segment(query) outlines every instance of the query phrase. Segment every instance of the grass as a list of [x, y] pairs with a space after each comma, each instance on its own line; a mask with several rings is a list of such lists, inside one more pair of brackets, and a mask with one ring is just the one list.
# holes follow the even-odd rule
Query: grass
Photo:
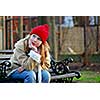
[[99, 72], [89, 71], [81, 71], [81, 78], [78, 79], [74, 78], [73, 83], [75, 81], [79, 83], [100, 83], [100, 73]]

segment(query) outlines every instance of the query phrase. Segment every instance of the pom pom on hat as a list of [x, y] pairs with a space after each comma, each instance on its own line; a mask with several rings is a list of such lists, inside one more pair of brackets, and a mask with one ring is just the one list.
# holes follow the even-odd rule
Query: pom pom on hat
[[49, 34], [49, 28], [48, 24], [43, 24], [45, 25], [39, 25], [41, 26], [34, 27], [30, 33], [30, 35], [34, 34], [38, 35], [41, 39], [44, 44], [45, 42], [48, 38]]

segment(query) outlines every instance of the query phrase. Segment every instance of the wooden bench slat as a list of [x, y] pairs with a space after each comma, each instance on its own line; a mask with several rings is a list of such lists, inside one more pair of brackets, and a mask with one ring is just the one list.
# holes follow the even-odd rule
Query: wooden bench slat
[[66, 78], [78, 76], [77, 74], [73, 73], [66, 73], [68, 74], [60, 75], [51, 76], [51, 80], [56, 79]]
[[0, 60], [9, 60], [11, 58], [11, 54], [9, 55], [0, 55]]
[[10, 57], [0, 57], [0, 60], [10, 60]]
[[13, 50], [0, 50], [0, 54], [13, 54]]

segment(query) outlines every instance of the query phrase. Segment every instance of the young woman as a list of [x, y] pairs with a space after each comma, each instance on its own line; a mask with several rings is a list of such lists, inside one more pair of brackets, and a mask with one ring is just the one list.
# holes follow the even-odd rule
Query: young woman
[[44, 83], [46, 83], [50, 82], [50, 77], [51, 77], [49, 72], [47, 71], [50, 66], [50, 56], [49, 52], [50, 48], [46, 40], [48, 39], [49, 33], [49, 26], [46, 24], [38, 26], [34, 28], [33, 28], [29, 35], [23, 39], [19, 40], [15, 45], [14, 53], [12, 57], [11, 58], [12, 71], [8, 74], [9, 77], [13, 79], [23, 79], [24, 81], [24, 83], [36, 83], [36, 78], [37, 68], [39, 64], [41, 67], [41, 74], [42, 80], [40, 80]]

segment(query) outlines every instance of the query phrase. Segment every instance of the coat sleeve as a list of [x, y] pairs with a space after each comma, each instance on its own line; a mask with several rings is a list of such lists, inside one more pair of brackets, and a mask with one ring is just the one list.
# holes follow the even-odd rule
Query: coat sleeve
[[28, 70], [30, 70], [34, 69], [35, 65], [36, 67], [36, 62], [30, 57], [28, 57], [24, 51], [20, 49], [17, 48], [17, 50], [16, 48], [14, 53], [18, 61], [21, 66]]

